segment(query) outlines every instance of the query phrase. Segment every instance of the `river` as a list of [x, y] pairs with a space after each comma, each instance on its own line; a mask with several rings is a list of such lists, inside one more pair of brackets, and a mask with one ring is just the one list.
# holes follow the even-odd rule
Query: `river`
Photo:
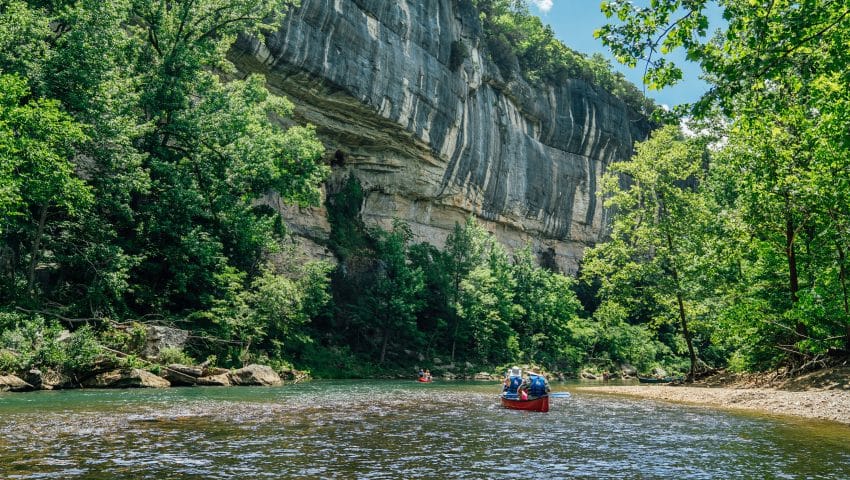
[[[705, 408], [577, 392], [570, 398], [552, 399], [549, 414], [503, 410], [497, 403], [495, 384], [479, 382], [349, 381], [317, 381], [277, 388], [177, 388], [157, 390], [81, 390], [19, 394], [0, 393], [0, 479], [226, 479], [299, 478], [369, 479], [436, 478], [850, 478], [850, 426], [713, 410]], [[571, 384], [555, 384], [553, 389], [569, 391]]]

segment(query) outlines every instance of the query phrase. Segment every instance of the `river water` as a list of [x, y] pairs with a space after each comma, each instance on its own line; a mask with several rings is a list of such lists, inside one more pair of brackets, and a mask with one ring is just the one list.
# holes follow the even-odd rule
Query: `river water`
[[[552, 399], [550, 413], [509, 411], [498, 406], [496, 384], [478, 382], [346, 381], [319, 381], [277, 388], [179, 388], [156, 390], [82, 390], [0, 395], [0, 479], [213, 479], [312, 478], [344, 479], [473, 478], [850, 478], [850, 426], [719, 411], [697, 407], [577, 392], [567, 399]], [[575, 385], [554, 384], [554, 390], [568, 390]]]

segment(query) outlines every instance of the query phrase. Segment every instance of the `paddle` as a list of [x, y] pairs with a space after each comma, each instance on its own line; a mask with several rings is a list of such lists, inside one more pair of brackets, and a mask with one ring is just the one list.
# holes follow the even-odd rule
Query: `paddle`
[[[571, 394], [568, 392], [556, 392], [554, 393], [550, 393], [547, 395], [551, 398], [570, 398]], [[507, 394], [503, 397], [509, 400], [519, 400], [519, 395], [507, 395]]]

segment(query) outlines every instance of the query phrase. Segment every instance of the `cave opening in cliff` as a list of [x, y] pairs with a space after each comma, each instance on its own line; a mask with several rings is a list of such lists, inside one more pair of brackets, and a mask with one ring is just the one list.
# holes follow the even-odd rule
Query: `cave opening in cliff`
[[341, 167], [345, 165], [345, 157], [344, 153], [340, 150], [336, 150], [332, 159], [331, 164], [332, 167]]

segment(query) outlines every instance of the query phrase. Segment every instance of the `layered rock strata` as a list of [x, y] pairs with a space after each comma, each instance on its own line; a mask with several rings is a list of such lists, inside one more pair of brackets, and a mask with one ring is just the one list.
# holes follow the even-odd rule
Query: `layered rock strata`
[[[597, 195], [600, 177], [611, 162], [629, 158], [635, 141], [647, 136], [649, 123], [614, 96], [582, 80], [570, 80], [560, 85], [533, 86], [515, 76], [505, 78], [485, 50], [478, 13], [468, 0], [301, 0], [301, 7], [292, 10], [278, 31], [267, 36], [265, 45], [248, 37], [240, 39], [230, 56], [241, 72], [264, 72], [272, 88], [295, 102], [296, 121], [316, 124], [334, 171], [326, 187], [331, 190], [350, 174], [358, 178], [366, 192], [360, 212], [365, 223], [389, 226], [395, 217], [409, 222], [417, 240], [442, 246], [455, 224], [473, 215], [511, 249], [530, 243], [538, 254], [567, 272], [575, 272], [584, 249], [604, 238], [608, 215]], [[281, 206], [293, 230], [307, 240], [315, 255], [328, 255], [322, 245], [330, 229], [323, 209], [294, 209]]]

